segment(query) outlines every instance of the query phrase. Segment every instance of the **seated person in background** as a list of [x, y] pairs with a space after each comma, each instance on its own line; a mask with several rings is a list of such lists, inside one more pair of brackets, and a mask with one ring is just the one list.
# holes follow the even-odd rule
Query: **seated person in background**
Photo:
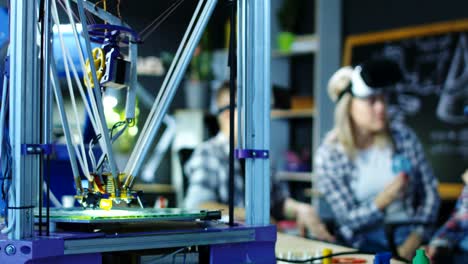
[[468, 260], [468, 168], [462, 176], [465, 186], [462, 193], [458, 199], [454, 212], [441, 228], [439, 229], [431, 240], [427, 250], [427, 255], [436, 263], [461, 263]]
[[[402, 124], [387, 120], [386, 91], [401, 78], [400, 68], [394, 63], [384, 59], [375, 59], [355, 67], [343, 67], [332, 76], [328, 84], [329, 95], [335, 103], [335, 124], [318, 149], [314, 158], [314, 172], [317, 177], [317, 187], [330, 207], [337, 225], [337, 237], [350, 246], [368, 251], [389, 251], [389, 245], [384, 232], [385, 222], [420, 221], [430, 223], [436, 220], [440, 201], [437, 190], [437, 181], [431, 168], [425, 158], [422, 147], [414, 132]], [[400, 256], [409, 259], [420, 245], [428, 232], [427, 226], [420, 225], [412, 228], [404, 226], [396, 231], [395, 240]], [[398, 163], [405, 164], [404, 168], [397, 168]]]
[[[185, 206], [188, 208], [223, 209], [227, 213], [228, 207], [229, 142], [229, 99], [229, 83], [224, 83], [217, 91], [218, 120], [220, 131], [216, 136], [198, 146], [185, 166], [185, 171], [189, 178], [189, 183], [185, 200]], [[271, 211], [272, 215], [276, 220], [287, 219], [296, 219], [299, 230], [303, 236], [306, 234], [305, 228], [312, 233], [317, 238], [329, 241], [335, 240], [327, 231], [324, 225], [322, 224], [315, 211], [309, 204], [299, 202], [289, 197], [289, 193], [286, 186], [278, 182], [272, 181], [271, 192]], [[235, 160], [235, 169], [234, 175], [235, 187], [234, 202], [235, 210], [234, 214], [236, 219], [241, 220], [245, 219], [244, 204], [244, 178], [243, 169], [239, 161]], [[235, 131], [234, 135], [237, 136], [237, 114], [235, 114]]]

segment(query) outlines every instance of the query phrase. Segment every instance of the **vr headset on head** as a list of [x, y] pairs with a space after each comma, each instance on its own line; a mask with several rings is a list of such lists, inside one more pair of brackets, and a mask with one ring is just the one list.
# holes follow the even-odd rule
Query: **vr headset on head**
[[397, 83], [402, 80], [402, 74], [399, 66], [394, 62], [388, 59], [374, 59], [365, 62], [355, 67], [352, 74], [350, 84], [338, 95], [337, 102], [346, 94], [349, 93], [354, 97], [361, 98], [366, 98], [380, 94], [387, 93], [389, 89]]

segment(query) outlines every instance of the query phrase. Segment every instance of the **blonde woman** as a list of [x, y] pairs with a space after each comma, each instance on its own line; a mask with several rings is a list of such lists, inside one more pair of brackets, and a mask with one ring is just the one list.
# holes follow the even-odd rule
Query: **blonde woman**
[[[383, 59], [369, 61], [358, 66], [341, 68], [331, 77], [328, 87], [329, 96], [335, 103], [335, 126], [328, 134], [315, 154], [314, 169], [317, 176], [317, 186], [330, 207], [338, 228], [337, 233], [344, 243], [360, 249], [374, 251], [389, 250], [389, 244], [386, 240], [383, 227], [385, 223], [406, 221], [435, 222], [440, 202], [437, 190], [437, 181], [424, 155], [421, 144], [412, 130], [400, 123], [392, 122], [387, 118], [387, 93], [401, 77], [400, 69], [393, 62]], [[409, 259], [425, 238], [429, 238], [430, 234], [425, 225], [398, 228], [395, 235], [399, 256]]]

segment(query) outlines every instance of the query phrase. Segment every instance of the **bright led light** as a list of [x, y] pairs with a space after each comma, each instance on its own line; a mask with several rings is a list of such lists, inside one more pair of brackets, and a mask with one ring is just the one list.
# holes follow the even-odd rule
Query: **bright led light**
[[118, 101], [116, 97], [110, 95], [106, 95], [105, 97], [104, 95], [103, 102], [104, 108], [109, 108], [111, 109], [118, 105]]
[[119, 217], [132, 215], [127, 211], [121, 210], [85, 210], [82, 212], [82, 216], [83, 215], [94, 217]]
[[136, 126], [132, 126], [134, 127], [130, 127], [128, 131], [129, 135], [134, 136], [138, 133], [138, 127]]
[[112, 123], [114, 123], [120, 121], [120, 115], [117, 113], [113, 111], [105, 111], [107, 120]]
[[99, 207], [104, 210], [110, 210], [112, 207], [113, 206], [112, 201], [111, 199], [101, 199], [100, 202]]

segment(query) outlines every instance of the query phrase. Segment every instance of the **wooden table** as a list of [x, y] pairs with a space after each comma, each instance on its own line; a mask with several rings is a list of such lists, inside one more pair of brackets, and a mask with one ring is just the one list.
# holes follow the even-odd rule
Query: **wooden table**
[[[333, 253], [349, 251], [353, 251], [354, 249], [342, 246], [304, 238], [285, 234], [278, 232], [276, 245], [275, 250], [277, 257], [284, 258], [288, 259], [288, 256], [297, 257], [301, 258], [302, 257], [314, 257], [316, 251], [319, 250], [320, 252], [325, 248], [332, 249]], [[374, 257], [375, 256], [363, 254], [361, 255], [351, 255], [347, 256], [345, 255], [342, 257], [352, 257], [361, 258], [367, 260], [367, 263], [373, 263]], [[392, 260], [391, 263], [403, 263], [403, 262]], [[285, 262], [277, 262], [280, 263], [287, 263]]]

